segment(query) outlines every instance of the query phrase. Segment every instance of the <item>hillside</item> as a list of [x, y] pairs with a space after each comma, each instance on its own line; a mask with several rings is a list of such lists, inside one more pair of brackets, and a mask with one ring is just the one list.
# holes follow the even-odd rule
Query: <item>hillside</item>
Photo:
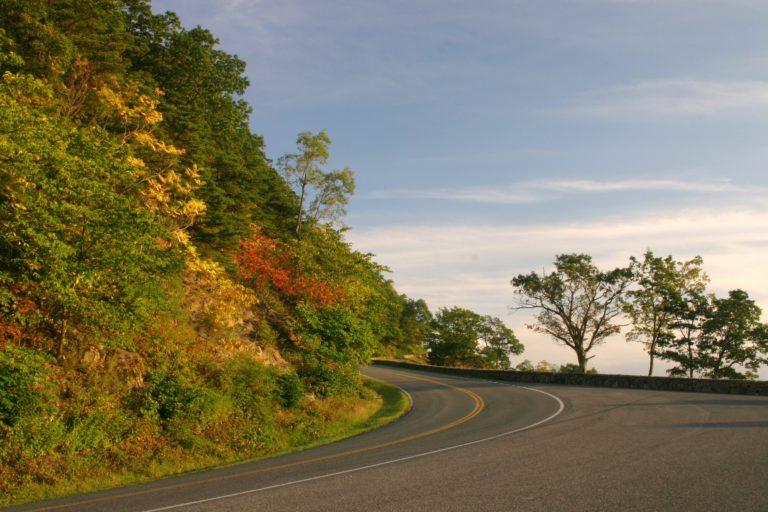
[[383, 267], [345, 243], [341, 218], [355, 182], [351, 171], [325, 172], [330, 140], [323, 132], [300, 134], [298, 152], [276, 166], [265, 156], [263, 139], [250, 130], [250, 107], [240, 98], [248, 85], [243, 61], [218, 49], [215, 37], [204, 28], [184, 29], [174, 13], [154, 14], [147, 0], [1, 1], [0, 12], [0, 368], [0, 503], [125, 482], [282, 451], [356, 428], [376, 411], [382, 399], [358, 377], [357, 368], [374, 354], [410, 350], [406, 339], [414, 340], [403, 312], [409, 301], [395, 291]]

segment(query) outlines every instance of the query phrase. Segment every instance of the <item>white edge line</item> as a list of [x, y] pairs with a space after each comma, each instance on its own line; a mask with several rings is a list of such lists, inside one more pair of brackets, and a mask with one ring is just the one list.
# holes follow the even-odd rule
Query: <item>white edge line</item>
[[[279, 488], [318, 480], [379, 467], [419, 458], [465, 447], [486, 442], [533, 428], [549, 421], [562, 413], [565, 407], [563, 401], [555, 395], [542, 390], [518, 385], [503, 381], [498, 381], [489, 379], [489, 381], [512, 386], [544, 394], [554, 399], [559, 405], [558, 410], [550, 416], [532, 424], [488, 437], [442, 448], [373, 464], [307, 478], [229, 494], [157, 508], [141, 511], [145, 512], [159, 512], [236, 497]], [[406, 393], [413, 404], [410, 394]]]

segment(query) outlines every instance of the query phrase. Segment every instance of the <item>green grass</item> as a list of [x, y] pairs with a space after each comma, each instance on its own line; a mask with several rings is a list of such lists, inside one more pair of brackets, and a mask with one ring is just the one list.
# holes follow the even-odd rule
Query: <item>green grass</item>
[[52, 482], [26, 485], [16, 489], [12, 496], [0, 496], [0, 506], [19, 504], [140, 483], [162, 478], [236, 464], [251, 462], [308, 449], [361, 434], [387, 424], [403, 416], [410, 408], [410, 400], [402, 390], [378, 380], [365, 377], [365, 386], [373, 392], [368, 399], [334, 400], [322, 406], [327, 412], [328, 421], [322, 422], [314, 438], [292, 437], [289, 433], [281, 432], [280, 442], [257, 453], [244, 454], [230, 451], [215, 453], [193, 447], [186, 449], [179, 447], [167, 452], [161, 457], [138, 467], [127, 467], [117, 471], [105, 469], [95, 470], [91, 461], [77, 455], [68, 460], [61, 469], [73, 476]]

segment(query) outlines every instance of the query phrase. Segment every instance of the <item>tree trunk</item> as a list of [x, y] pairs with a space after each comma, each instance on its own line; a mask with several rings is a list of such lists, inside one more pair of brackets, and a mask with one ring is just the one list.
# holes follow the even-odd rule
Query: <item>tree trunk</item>
[[689, 361], [689, 378], [693, 378], [694, 367], [693, 362], [692, 345], [689, 341], [688, 345]]
[[61, 359], [63, 354], [67, 339], [68, 320], [63, 320], [61, 330], [60, 330], [58, 342], [56, 348], [56, 353], [55, 355], [57, 359]]
[[586, 369], [587, 359], [586, 354], [581, 349], [577, 349], [576, 351], [579, 368], [580, 373], [586, 373]]
[[307, 186], [306, 182], [302, 182], [299, 207], [297, 215], [296, 224], [296, 234], [299, 238], [302, 224], [303, 212], [303, 205], [305, 198], [306, 190], [306, 186]]
[[648, 376], [652, 376], [653, 372], [654, 364], [655, 346], [655, 342], [652, 342], [649, 348], [649, 367]]

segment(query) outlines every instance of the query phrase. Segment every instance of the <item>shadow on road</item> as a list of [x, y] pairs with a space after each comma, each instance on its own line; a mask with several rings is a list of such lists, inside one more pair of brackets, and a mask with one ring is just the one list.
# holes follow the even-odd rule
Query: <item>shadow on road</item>
[[658, 428], [681, 428], [688, 429], [686, 428], [713, 429], [732, 429], [755, 428], [768, 428], [768, 421], [740, 421], [738, 422], [723, 422], [701, 423], [688, 423], [664, 425], [659, 425]]

